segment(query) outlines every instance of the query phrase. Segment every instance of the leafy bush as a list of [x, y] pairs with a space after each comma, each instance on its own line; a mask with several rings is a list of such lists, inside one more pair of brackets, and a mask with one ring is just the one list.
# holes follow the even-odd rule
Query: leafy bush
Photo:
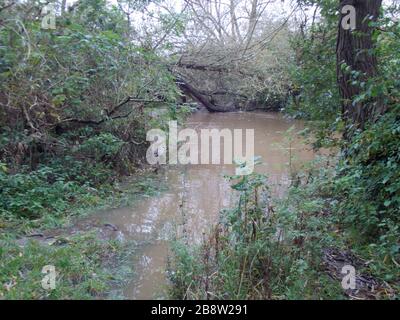
[[379, 243], [386, 248], [386, 253], [390, 255], [399, 254], [400, 245], [399, 241], [400, 237], [400, 127], [399, 106], [392, 111], [388, 113], [376, 123], [371, 125], [364, 131], [356, 136], [349, 147], [347, 156], [339, 166], [339, 172], [334, 191], [340, 196], [339, 211], [343, 218], [344, 223], [358, 232], [360, 238], [371, 243]]
[[109, 133], [103, 133], [89, 138], [80, 145], [79, 146], [76, 151], [85, 155], [89, 157], [93, 157], [97, 161], [105, 160], [106, 158], [110, 159], [115, 156], [116, 156], [120, 149], [124, 144], [124, 142], [116, 137]]
[[[17, 2], [0, 11], [2, 26], [0, 32], [0, 216], [10, 218], [37, 219], [44, 216], [59, 217], [63, 212], [67, 215], [72, 204], [96, 203], [100, 195], [120, 176], [134, 172], [135, 166], [143, 160], [147, 144], [145, 140], [146, 126], [154, 118], [147, 110], [159, 105], [150, 101], [161, 101], [168, 110], [164, 118], [180, 115], [181, 111], [177, 110], [176, 99], [179, 93], [173, 78], [165, 65], [160, 64], [160, 56], [132, 39], [126, 32], [129, 28], [126, 16], [120, 7], [110, 6], [105, 0], [77, 1], [73, 9], [57, 15], [57, 30], [46, 30], [41, 28], [40, 13], [43, 6], [36, 1]], [[150, 3], [137, 3], [140, 8]]]
[[80, 200], [89, 201], [88, 194], [96, 195], [99, 192], [95, 189], [91, 188], [87, 178], [81, 177], [81, 181], [73, 181], [66, 171], [60, 173], [52, 167], [42, 166], [38, 170], [26, 173], [8, 174], [0, 171], [0, 216], [11, 218], [25, 218], [36, 219], [48, 214], [58, 216], [66, 211], [76, 201]]

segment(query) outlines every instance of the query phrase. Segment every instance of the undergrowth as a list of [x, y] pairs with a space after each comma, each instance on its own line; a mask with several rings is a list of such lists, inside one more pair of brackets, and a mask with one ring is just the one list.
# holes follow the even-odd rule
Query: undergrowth
[[[51, 245], [44, 245], [36, 241], [31, 241], [21, 247], [14, 239], [3, 235], [0, 239], [0, 282], [2, 286], [0, 290], [0, 299], [84, 299], [105, 298], [115, 285], [123, 281], [121, 274], [128, 271], [122, 263], [117, 264], [114, 262], [121, 259], [122, 252], [126, 253], [128, 245], [117, 241], [100, 241], [93, 233], [71, 237], [66, 243], [55, 243]], [[42, 272], [42, 268], [48, 265], [54, 266], [56, 272], [55, 287], [52, 291], [42, 287], [42, 279], [47, 275]]]
[[388, 285], [393, 289], [391, 294], [383, 297], [394, 298], [399, 292], [399, 271], [397, 261], [382, 257], [381, 250], [371, 250], [378, 247], [382, 249], [382, 243], [364, 244], [349, 237], [339, 210], [339, 196], [333, 193], [335, 187], [336, 169], [328, 164], [326, 160], [320, 159], [307, 171], [299, 174], [283, 199], [271, 201], [268, 189], [268, 182], [265, 176], [254, 173], [249, 176], [230, 178], [234, 181], [232, 188], [240, 194], [239, 200], [235, 207], [220, 212], [220, 222], [212, 228], [201, 245], [189, 245], [179, 240], [175, 243], [169, 273], [172, 284], [171, 297], [181, 299], [342, 299], [346, 298], [340, 279], [336, 279], [327, 271], [323, 261], [323, 251], [327, 248], [336, 248], [344, 251], [348, 250], [365, 261], [370, 261], [359, 272], [365, 273]]

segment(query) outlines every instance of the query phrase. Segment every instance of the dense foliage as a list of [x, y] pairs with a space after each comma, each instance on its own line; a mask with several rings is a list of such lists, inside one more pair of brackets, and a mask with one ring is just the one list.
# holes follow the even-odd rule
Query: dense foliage
[[[46, 2], [36, 0], [22, 1], [0, 1], [0, 6], [0, 262], [0, 298], [17, 299], [32, 299], [55, 298], [62, 299], [104, 297], [115, 279], [123, 275], [110, 272], [121, 264], [120, 253], [129, 256], [120, 245], [106, 239], [98, 240], [98, 235], [73, 237], [61, 245], [30, 241], [29, 234], [40, 234], [44, 229], [65, 226], [73, 217], [96, 207], [118, 205], [154, 189], [149, 184], [136, 181], [123, 193], [117, 183], [123, 175], [135, 175], [143, 160], [147, 147], [146, 136], [147, 126], [160, 127], [170, 118], [178, 118], [187, 108], [177, 106], [178, 91], [175, 81], [158, 53], [135, 35], [123, 7], [101, 0], [74, 1], [69, 8], [61, 7], [66, 1], [54, 1], [55, 28], [42, 23], [50, 12]], [[57, 282], [57, 289], [47, 293], [40, 285], [42, 267], [51, 262], [63, 275]], [[150, 1], [128, 1], [130, 6], [139, 12], [143, 11]], [[155, 109], [164, 111], [155, 114]]]
[[[361, 87], [360, 94], [354, 98], [353, 104], [368, 103], [377, 97], [386, 105], [387, 113], [377, 119], [373, 118], [363, 131], [358, 130], [350, 140], [346, 139], [336, 140], [338, 146], [343, 151], [337, 169], [337, 174], [332, 192], [338, 199], [338, 210], [349, 228], [355, 228], [360, 237], [369, 243], [377, 242], [386, 247], [388, 254], [398, 254], [399, 222], [399, 186], [398, 182], [400, 159], [398, 155], [399, 138], [399, 112], [400, 84], [398, 78], [400, 71], [399, 57], [398, 53], [400, 25], [394, 18], [398, 12], [398, 6], [385, 7], [385, 13], [377, 22], [371, 25], [375, 28], [373, 36], [375, 43], [374, 54], [378, 59], [379, 74], [365, 82], [361, 80], [361, 75], [355, 70], [347, 70], [352, 76], [352, 84]], [[317, 146], [326, 145], [336, 136], [343, 134], [345, 125], [340, 115], [340, 102], [335, 83], [336, 65], [323, 57], [334, 56], [335, 27], [332, 21], [332, 5], [329, 1], [321, 6], [323, 20], [310, 30], [308, 37], [300, 51], [302, 57], [300, 65], [296, 66], [294, 75], [303, 85], [299, 98], [294, 100], [289, 109], [293, 113], [301, 115], [315, 121], [317, 125], [310, 125], [316, 129]]]
[[[295, 53], [292, 64], [288, 66], [291, 77], [291, 98], [285, 110], [290, 115], [308, 120], [308, 126], [315, 148], [334, 147], [338, 152], [337, 158], [313, 165], [297, 175], [284, 200], [272, 200], [267, 208], [258, 200], [259, 186], [252, 185], [247, 179], [242, 181], [247, 186], [240, 191], [247, 205], [243, 207], [241, 201], [230, 211], [221, 213], [222, 225], [218, 225], [202, 245], [189, 248], [178, 244], [175, 249], [175, 256], [171, 276], [174, 285], [172, 293], [176, 298], [309, 299], [356, 297], [360, 298], [393, 299], [399, 296], [400, 234], [400, 162], [399, 149], [400, 143], [399, 40], [400, 25], [398, 21], [399, 6], [385, 7], [379, 20], [370, 24], [374, 46], [368, 54], [376, 56], [378, 63], [378, 74], [366, 80], [364, 75], [335, 59], [338, 22], [337, 1], [298, 1], [300, 6], [319, 11], [320, 17], [305, 25], [290, 39]], [[337, 83], [337, 67], [350, 75], [351, 85], [359, 88], [359, 94], [351, 98], [353, 106], [384, 103], [386, 112], [377, 117], [371, 117], [363, 129], [345, 120]], [[340, 285], [340, 268], [345, 262], [354, 265], [357, 270], [357, 291], [344, 291]], [[260, 218], [256, 213], [261, 211], [269, 214]], [[191, 269], [197, 276], [189, 276]], [[269, 215], [272, 207], [275, 214]], [[226, 220], [227, 215], [235, 219]]]
[[[41, 24], [43, 17], [41, 10], [43, 5], [36, 1], [14, 3], [0, 12], [0, 190], [0, 216], [7, 218], [15, 217], [40, 218], [46, 211], [56, 215], [63, 212], [71, 202], [84, 197], [94, 199], [102, 194], [101, 189], [112, 183], [119, 174], [127, 174], [142, 160], [146, 146], [145, 136], [146, 124], [156, 121], [149, 111], [153, 107], [165, 107], [171, 116], [176, 117], [176, 101], [178, 90], [172, 77], [155, 52], [132, 39], [126, 17], [119, 7], [109, 5], [103, 0], [77, 1], [68, 11], [56, 16], [56, 29], [44, 29]], [[139, 10], [146, 3], [138, 1], [134, 3]]]
[[[245, 177], [233, 177], [233, 190], [240, 195], [237, 205], [220, 213], [220, 221], [201, 245], [191, 247], [178, 240], [171, 263], [172, 296], [179, 298], [239, 298], [243, 299], [276, 298], [342, 298], [355, 292], [342, 292], [331, 253], [347, 261], [350, 256], [362, 275], [377, 287], [374, 298], [398, 298], [400, 283], [400, 40], [399, 5], [384, 6], [378, 19], [367, 22], [373, 47], [367, 52], [355, 52], [362, 58], [375, 58], [377, 71], [370, 77], [337, 59], [339, 13], [337, 0], [292, 0], [304, 21], [286, 19], [272, 19], [265, 10], [270, 1], [215, 1], [215, 10], [199, 0], [187, 0], [181, 11], [168, 8], [148, 14], [147, 9], [159, 1], [121, 0], [116, 3], [103, 0], [77, 0], [67, 9], [64, 1], [55, 1], [55, 29], [43, 27], [43, 3], [38, 0], [16, 1], [0, 0], [0, 277], [7, 298], [45, 298], [42, 291], [32, 285], [38, 281], [44, 256], [50, 256], [66, 275], [59, 289], [53, 293], [53, 298], [92, 297], [106, 290], [104, 282], [110, 275], [107, 271], [97, 278], [89, 276], [102, 268], [102, 251], [115, 249], [112, 242], [98, 242], [88, 238], [72, 239], [67, 247], [44, 246], [30, 242], [20, 248], [15, 237], [32, 229], [59, 226], [65, 217], [75, 214], [81, 209], [98, 205], [118, 193], [115, 182], [123, 175], [134, 174], [143, 161], [147, 144], [145, 138], [147, 128], [163, 127], [170, 118], [179, 119], [191, 110], [179, 90], [190, 84], [197, 87], [184, 93], [191, 98], [205, 97], [211, 107], [227, 106], [231, 110], [275, 106], [289, 116], [305, 119], [315, 149], [330, 147], [337, 152], [336, 158], [317, 163], [296, 175], [291, 171], [293, 183], [284, 199], [270, 199], [267, 177], [255, 174]], [[367, 118], [363, 125], [350, 121], [345, 112], [375, 105], [384, 106], [381, 112]], [[343, 98], [343, 84], [358, 93], [349, 99]], [[358, 295], [371, 298], [371, 291], [366, 284]], [[351, 80], [344, 84], [337, 80], [340, 74]], [[244, 22], [235, 15], [239, 13], [247, 13]], [[132, 17], [140, 17], [142, 24], [132, 22]], [[28, 293], [20, 290], [26, 284]]]

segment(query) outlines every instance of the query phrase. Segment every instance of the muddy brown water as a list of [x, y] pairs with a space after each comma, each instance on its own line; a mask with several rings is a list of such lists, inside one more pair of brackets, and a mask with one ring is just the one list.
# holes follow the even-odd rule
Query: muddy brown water
[[[157, 196], [145, 198], [132, 207], [116, 209], [99, 213], [97, 218], [114, 225], [118, 228], [118, 237], [122, 240], [126, 239], [136, 241], [139, 245], [132, 262], [134, 277], [123, 290], [125, 299], [142, 299], [165, 298], [168, 283], [165, 273], [169, 251], [170, 237], [179, 229], [179, 235], [183, 232], [192, 243], [200, 242], [203, 235], [217, 220], [219, 211], [232, 205], [234, 201], [234, 194], [224, 176], [234, 173], [234, 165], [180, 165], [167, 167], [164, 171], [162, 178], [168, 189]], [[260, 112], [242, 113], [213, 113], [199, 112], [191, 115], [184, 128], [249, 129], [255, 129], [255, 156], [261, 156], [263, 163], [257, 166], [255, 171], [268, 174], [269, 180], [273, 187], [273, 191], [278, 197], [282, 194], [288, 182], [289, 162], [292, 157], [292, 167], [314, 158], [313, 152], [297, 136], [290, 144], [285, 132], [294, 125], [295, 133], [303, 128], [302, 122], [285, 119], [281, 114]]]

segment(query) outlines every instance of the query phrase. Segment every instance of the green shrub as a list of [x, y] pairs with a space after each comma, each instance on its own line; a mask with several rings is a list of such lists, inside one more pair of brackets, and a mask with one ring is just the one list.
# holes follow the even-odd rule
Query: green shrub
[[399, 106], [392, 111], [388, 113], [376, 123], [371, 125], [364, 131], [356, 136], [347, 150], [347, 157], [340, 163], [338, 176], [335, 182], [334, 192], [340, 197], [338, 208], [344, 223], [352, 229], [357, 231], [358, 238], [365, 242], [378, 243], [386, 248], [386, 254], [399, 254], [400, 224], [400, 127]]

